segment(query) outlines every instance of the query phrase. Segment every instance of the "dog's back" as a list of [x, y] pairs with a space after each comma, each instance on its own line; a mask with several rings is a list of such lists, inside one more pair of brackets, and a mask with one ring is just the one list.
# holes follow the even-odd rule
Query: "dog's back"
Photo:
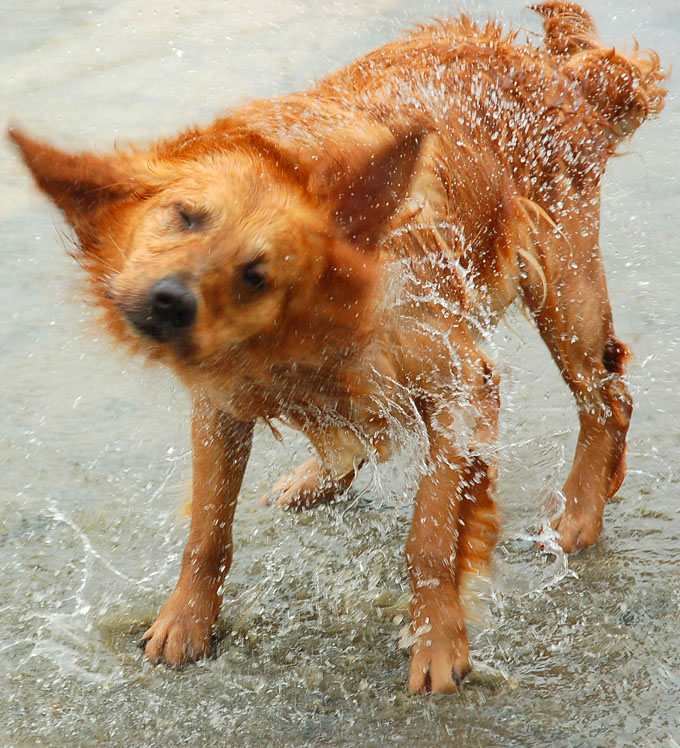
[[[662, 111], [665, 91], [660, 85], [666, 76], [654, 52], [641, 52], [636, 45], [630, 55], [602, 45], [590, 15], [576, 4], [554, 0], [531, 7], [545, 18], [545, 49], [517, 42], [517, 32], [504, 35], [499, 23], [477, 25], [465, 16], [421, 26], [405, 39], [384, 46], [324, 79], [310, 92], [250, 103], [213, 125], [216, 131], [253, 130], [272, 140], [280, 151], [310, 170], [320, 151], [331, 154], [337, 167], [351, 170], [353, 149], [348, 144], [367, 139], [382, 126], [393, 133], [419, 129], [430, 134], [420, 156], [407, 201], [392, 221], [381, 249], [392, 258], [442, 252], [475, 268], [479, 285], [487, 289], [486, 303], [492, 324], [519, 292], [515, 269], [522, 262], [544, 285], [545, 279], [536, 247], [535, 225], [556, 226], [558, 207], [574, 192], [584, 195], [596, 192], [607, 161], [621, 141], [649, 117]], [[317, 180], [320, 191], [334, 176], [322, 172]]]

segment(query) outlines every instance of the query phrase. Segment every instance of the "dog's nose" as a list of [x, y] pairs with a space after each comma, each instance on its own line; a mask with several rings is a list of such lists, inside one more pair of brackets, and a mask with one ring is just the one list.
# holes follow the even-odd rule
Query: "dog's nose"
[[193, 292], [183, 283], [175, 277], [165, 277], [155, 283], [148, 291], [143, 305], [136, 304], [124, 310], [129, 321], [142, 333], [151, 338], [160, 342], [171, 342], [180, 338], [194, 322], [197, 314], [197, 301]]
[[153, 323], [162, 327], [177, 328], [185, 328], [191, 326], [195, 320], [197, 307], [196, 298], [189, 288], [176, 278], [168, 277], [156, 282], [149, 291], [150, 318]]

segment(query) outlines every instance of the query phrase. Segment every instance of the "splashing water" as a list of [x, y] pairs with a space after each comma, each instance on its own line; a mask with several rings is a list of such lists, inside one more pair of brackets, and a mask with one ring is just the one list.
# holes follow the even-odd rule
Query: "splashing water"
[[[419, 699], [403, 694], [409, 656], [397, 644], [407, 620], [408, 588], [402, 556], [414, 488], [424, 469], [422, 433], [389, 422], [397, 454], [382, 464], [373, 454], [346, 499], [307, 513], [267, 513], [255, 500], [307, 452], [306, 442], [284, 428], [284, 445], [261, 428], [235, 520], [235, 565], [224, 586], [224, 605], [216, 636], [216, 657], [176, 673], [148, 666], [134, 645], [174, 583], [187, 530], [179, 512], [189, 474], [187, 403], [169, 380], [111, 353], [108, 343], [82, 331], [92, 316], [71, 289], [73, 269], [54, 241], [52, 224], [29, 202], [29, 187], [5, 149], [2, 220], [4, 298], [1, 448], [5, 502], [0, 533], [0, 620], [4, 625], [0, 719], [2, 745], [380, 745], [465, 743], [488, 746], [679, 746], [680, 702], [677, 469], [678, 308], [675, 213], [679, 195], [677, 85], [673, 79], [667, 117], [635, 138], [636, 155], [612, 162], [606, 178], [601, 236], [618, 333], [637, 353], [627, 378], [637, 405], [629, 444], [627, 481], [606, 512], [606, 535], [597, 546], [567, 560], [546, 528], [571, 455], [577, 419], [573, 405], [536, 333], [512, 309], [483, 343], [502, 374], [498, 496], [504, 525], [490, 588], [480, 593], [487, 610], [471, 632], [476, 666], [459, 698]], [[329, 3], [200, 5], [82, 2], [58, 13], [36, 0], [11, 8], [0, 63], [4, 66], [7, 109], [19, 120], [76, 148], [121, 136], [148, 138], [186, 124], [187, 110], [206, 120], [224, 103], [301, 88], [318, 75], [388, 39], [412, 22], [455, 10], [435, 2], [417, 8], [386, 0], [370, 6]], [[593, 9], [604, 39], [640, 38], [669, 59], [679, 31], [670, 1], [646, 7], [607, 2]], [[443, 303], [432, 289], [422, 288], [407, 303], [434, 304], [485, 331], [492, 320]], [[401, 294], [408, 272], [395, 272], [395, 294]], [[502, 4], [475, 4], [481, 17]], [[58, 286], [56, 304], [44, 291]]]

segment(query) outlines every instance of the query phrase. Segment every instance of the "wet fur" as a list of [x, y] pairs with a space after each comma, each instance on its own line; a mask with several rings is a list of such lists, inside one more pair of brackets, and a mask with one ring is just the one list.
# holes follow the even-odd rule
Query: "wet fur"
[[[565, 509], [553, 525], [563, 549], [572, 552], [597, 541], [605, 505], [625, 476], [625, 438], [633, 405], [622, 377], [629, 350], [615, 336], [598, 243], [600, 182], [618, 142], [663, 107], [662, 73], [654, 53], [621, 53], [603, 46], [587, 13], [574, 3], [548, 2], [533, 8], [545, 18], [545, 50], [523, 43], [494, 23], [479, 27], [466, 17], [430, 24], [331, 75], [307, 92], [250, 102], [212, 123], [142, 149], [121, 150], [114, 155], [66, 154], [15, 129], [9, 132], [41, 189], [52, 198], [76, 232], [78, 254], [110, 333], [133, 350], [173, 368], [192, 394], [193, 496], [191, 528], [178, 584], [143, 640], [150, 660], [176, 666], [206, 654], [221, 602], [218, 591], [231, 563], [231, 525], [256, 419], [281, 419], [306, 433], [320, 455], [277, 484], [267, 500], [286, 506], [309, 506], [347, 489], [364, 460], [393, 453], [399, 428], [419, 435], [426, 455], [405, 554], [413, 592], [410, 610], [413, 645], [409, 689], [454, 692], [471, 666], [460, 588], [464, 574], [485, 573], [499, 532], [493, 495], [499, 400], [498, 375], [478, 343], [517, 298], [527, 307], [577, 402], [581, 428], [573, 466], [564, 486]], [[177, 278], [198, 302], [190, 329], [142, 335], [129, 320], [146, 318], [152, 286], [161, 278]], [[264, 281], [259, 291], [248, 284], [248, 271]]]

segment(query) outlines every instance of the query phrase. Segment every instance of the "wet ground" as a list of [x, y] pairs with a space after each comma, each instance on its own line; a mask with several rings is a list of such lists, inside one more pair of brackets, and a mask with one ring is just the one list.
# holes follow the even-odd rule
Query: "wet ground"
[[[260, 430], [236, 517], [236, 562], [227, 581], [214, 658], [177, 672], [151, 668], [134, 645], [175, 583], [187, 525], [179, 509], [187, 499], [190, 473], [187, 397], [165, 372], [145, 369], [116, 350], [97, 330], [96, 317], [81, 299], [78, 271], [59, 242], [60, 220], [35, 193], [8, 146], [1, 146], [0, 220], [2, 309], [0, 316], [0, 440], [2, 517], [0, 521], [0, 745], [7, 746], [435, 746], [678, 747], [680, 743], [680, 392], [678, 214], [680, 203], [680, 111], [675, 80], [661, 121], [644, 125], [626, 157], [612, 161], [605, 182], [602, 240], [618, 334], [637, 354], [628, 378], [637, 404], [629, 442], [628, 479], [606, 511], [606, 532], [599, 545], [568, 559], [538, 552], [532, 537], [546, 515], [546, 499], [564, 476], [574, 441], [576, 412], [534, 330], [516, 313], [499, 329], [492, 347], [505, 380], [499, 501], [505, 522], [493, 582], [482, 594], [478, 622], [471, 631], [475, 668], [460, 696], [407, 697], [408, 652], [398, 646], [408, 596], [402, 552], [412, 506], [398, 497], [398, 465], [382, 474], [382, 491], [371, 485], [340, 504], [300, 515], [258, 507], [257, 496], [306, 453], [306, 445], [289, 433], [281, 446]], [[56, 3], [26, 0], [4, 9], [0, 49], [3, 115], [66, 147], [107, 149], [114, 139], [149, 139], [201, 121], [242, 98], [297, 89], [424, 18], [457, 10], [453, 3], [376, 0], [370, 3], [260, 0], [191, 3], [83, 0]], [[604, 1], [594, 14], [605, 39], [621, 43], [635, 37], [670, 61], [680, 33], [680, 7], [675, 0], [639, 3]], [[480, 19], [495, 10], [536, 31], [539, 25], [518, 3], [467, 3]]]

